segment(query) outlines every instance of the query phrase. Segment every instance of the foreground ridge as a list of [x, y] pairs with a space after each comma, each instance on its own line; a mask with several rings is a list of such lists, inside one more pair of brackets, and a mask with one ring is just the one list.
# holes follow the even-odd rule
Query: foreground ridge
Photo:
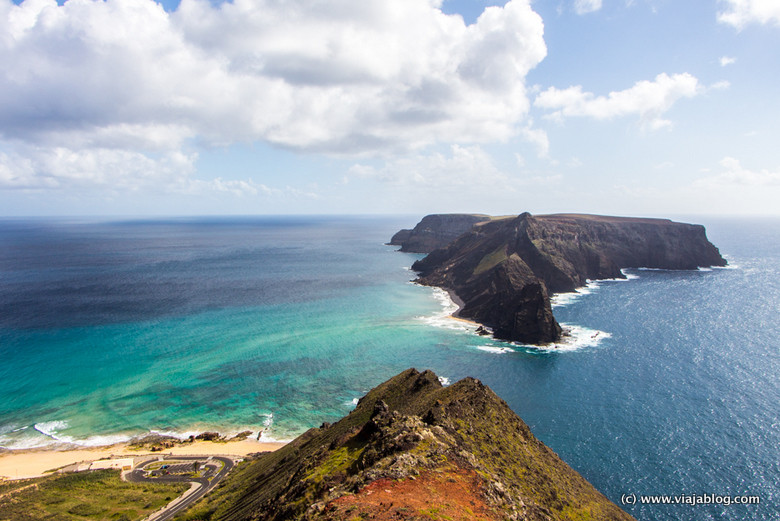
[[357, 519], [560, 520], [571, 519], [626, 520], [634, 519], [612, 503], [533, 435], [525, 423], [490, 389], [471, 377], [444, 388], [434, 372], [409, 369], [373, 389], [360, 400], [355, 410], [335, 424], [309, 430], [288, 445], [244, 465], [226, 479], [225, 485], [196, 507], [186, 519], [221, 520], [334, 520]]
[[[417, 282], [453, 291], [463, 301], [458, 316], [476, 321], [491, 328], [497, 338], [531, 344], [546, 344], [560, 340], [562, 330], [553, 316], [550, 300], [550, 294], [571, 291], [586, 284], [587, 280], [625, 278], [622, 269], [638, 267], [687, 270], [703, 267], [727, 265], [717, 248], [708, 241], [704, 226], [676, 222], [666, 219], [616, 217], [576, 214], [533, 215], [525, 213], [514, 217], [490, 218], [478, 222], [447, 245], [431, 251], [428, 256], [414, 263], [412, 269], [420, 273]], [[447, 223], [448, 219], [428, 217], [421, 222]], [[415, 239], [413, 230], [405, 240]]]

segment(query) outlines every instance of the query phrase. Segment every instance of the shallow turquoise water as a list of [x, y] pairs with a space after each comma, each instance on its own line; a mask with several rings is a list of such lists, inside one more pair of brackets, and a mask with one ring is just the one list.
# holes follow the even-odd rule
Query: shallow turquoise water
[[480, 378], [498, 392], [544, 441], [615, 502], [624, 494], [758, 494], [763, 500], [760, 506], [626, 506], [639, 519], [777, 519], [779, 468], [780, 341], [777, 314], [780, 305], [780, 227], [776, 221], [715, 221], [707, 223], [709, 236], [728, 257], [733, 269], [692, 272], [632, 271], [629, 282], [603, 282], [554, 311], [561, 322], [578, 326], [578, 344], [542, 351], [487, 340], [447, 318], [441, 295], [408, 282], [414, 275], [407, 269], [417, 257], [382, 244], [399, 228], [411, 225], [415, 219], [302, 218], [251, 218], [116, 222], [7, 221], [0, 224], [0, 445], [15, 448], [61, 443], [96, 444], [153, 431], [173, 432], [262, 430], [265, 438], [288, 439], [308, 428], [343, 416], [366, 390], [407, 367], [430, 368], [451, 381], [468, 375]]

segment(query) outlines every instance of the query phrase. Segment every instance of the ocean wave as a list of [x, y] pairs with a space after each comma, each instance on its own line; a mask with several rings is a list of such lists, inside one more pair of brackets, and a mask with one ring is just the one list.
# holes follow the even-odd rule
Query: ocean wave
[[449, 386], [451, 382], [449, 378], [447, 377], [439, 376], [437, 377], [440, 383], [444, 386]]
[[25, 435], [12, 437], [4, 436], [0, 436], [0, 448], [8, 450], [19, 450], [38, 449], [57, 446], [55, 445], [62, 445], [51, 438], [32, 433], [26, 433]]
[[577, 288], [572, 292], [555, 293], [550, 299], [552, 308], [561, 307], [568, 305], [576, 301], [583, 296], [588, 295], [599, 289], [603, 283], [618, 282], [626, 282], [640, 278], [638, 274], [632, 272], [627, 269], [620, 269], [625, 278], [613, 278], [592, 280], [588, 279], [585, 286]]
[[582, 349], [599, 345], [602, 341], [611, 337], [610, 333], [581, 326], [563, 323], [560, 323], [564, 333], [560, 341], [540, 346], [523, 345], [524, 348], [533, 352], [548, 353], [555, 353], [577, 351]]
[[21, 450], [47, 448], [66, 447], [70, 448], [107, 446], [130, 441], [134, 436], [125, 433], [98, 435], [94, 435], [81, 438], [61, 433], [69, 428], [68, 422], [63, 420], [51, 420], [36, 423], [31, 426], [8, 426], [0, 429], [0, 448], [11, 450]]
[[37, 423], [33, 425], [34, 430], [58, 442], [69, 443], [74, 443], [74, 438], [60, 434], [60, 431], [67, 429], [69, 425], [67, 421], [59, 420], [54, 420], [52, 421], [46, 421]]
[[512, 348], [507, 346], [500, 346], [494, 345], [487, 344], [483, 345], [479, 345], [471, 346], [479, 350], [495, 354], [503, 354], [510, 353], [516, 350]]
[[[556, 293], [550, 299], [552, 309], [553, 308], [562, 307], [570, 304], [576, 301], [583, 296], [588, 295], [600, 287], [599, 282], [601, 281], [593, 281], [587, 280], [585, 286], [577, 288], [572, 292]], [[618, 281], [623, 279], [614, 279]]]
[[416, 317], [429, 325], [436, 327], [455, 330], [474, 332], [478, 326], [467, 321], [460, 320], [452, 316], [459, 308], [446, 290], [436, 287], [432, 288], [432, 296], [441, 306], [441, 311], [429, 316]]
[[639, 274], [631, 273], [627, 268], [626, 270], [625, 268], [620, 270], [622, 274], [627, 278], [623, 279], [612, 279], [615, 280], [634, 280], [640, 278]]
[[20, 426], [16, 424], [8, 424], [6, 425], [0, 425], [0, 436], [7, 434], [24, 431], [29, 427], [27, 426]]
[[548, 344], [540, 345], [525, 344], [514, 342], [500, 342], [475, 345], [469, 347], [493, 354], [504, 354], [518, 352], [522, 352], [534, 354], [545, 354], [577, 351], [585, 348], [598, 346], [603, 340], [611, 337], [611, 333], [575, 325], [561, 323], [564, 334], [560, 341]]

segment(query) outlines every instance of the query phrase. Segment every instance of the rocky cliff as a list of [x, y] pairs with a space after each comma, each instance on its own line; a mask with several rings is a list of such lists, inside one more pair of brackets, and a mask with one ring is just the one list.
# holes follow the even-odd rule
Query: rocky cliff
[[416, 253], [429, 253], [435, 249], [444, 247], [462, 234], [470, 230], [474, 224], [491, 219], [488, 215], [474, 214], [433, 214], [425, 217], [412, 229], [405, 229], [398, 232], [393, 236], [389, 244], [401, 246], [400, 251]]
[[510, 410], [507, 404], [477, 380], [468, 378], [444, 388], [434, 373], [409, 369], [370, 391], [350, 414], [337, 423], [310, 430], [280, 450], [266, 454], [234, 471], [222, 486], [188, 513], [187, 519], [238, 521], [243, 520], [344, 520], [353, 519], [414, 520], [422, 519], [543, 521], [591, 519], [605, 521], [634, 519], [607, 499], [532, 434], [526, 424]]
[[668, 269], [692, 269], [705, 266], [724, 266], [726, 262], [715, 247], [707, 240], [704, 227], [667, 220], [564, 214], [533, 216], [525, 213], [516, 217], [494, 219], [478, 223], [447, 246], [436, 250], [412, 266], [420, 275], [416, 282], [453, 290], [464, 303], [457, 315], [488, 325], [497, 338], [532, 344], [550, 343], [560, 339], [561, 329], [553, 316], [549, 298], [552, 293], [567, 292], [584, 285], [588, 279], [625, 278], [620, 269], [636, 267]]

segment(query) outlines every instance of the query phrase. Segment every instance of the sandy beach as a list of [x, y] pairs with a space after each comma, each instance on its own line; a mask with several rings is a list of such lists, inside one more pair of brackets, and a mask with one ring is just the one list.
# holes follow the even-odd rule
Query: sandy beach
[[161, 452], [150, 452], [146, 449], [135, 449], [126, 444], [120, 444], [86, 449], [66, 450], [28, 450], [12, 451], [0, 454], [0, 479], [21, 479], [43, 476], [49, 470], [57, 469], [74, 463], [118, 457], [137, 457], [149, 454], [200, 455], [229, 455], [242, 456], [252, 453], [276, 450], [286, 444], [281, 442], [260, 442], [252, 440], [242, 440], [223, 442], [198, 441], [167, 448]]

